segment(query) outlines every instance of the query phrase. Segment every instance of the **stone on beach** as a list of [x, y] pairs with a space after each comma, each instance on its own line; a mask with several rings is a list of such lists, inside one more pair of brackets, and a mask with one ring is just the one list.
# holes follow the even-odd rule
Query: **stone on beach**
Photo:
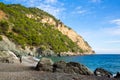
[[120, 72], [117, 72], [116, 76], [114, 78], [120, 79]]
[[53, 67], [52, 64], [53, 66], [53, 61], [51, 59], [47, 58], [44, 58], [40, 59], [40, 60], [37, 65], [36, 68], [36, 70], [41, 71], [47, 71], [52, 72], [53, 71]]
[[87, 75], [92, 75], [93, 73], [85, 66], [76, 62], [71, 62], [67, 63], [64, 61], [60, 61], [56, 62], [53, 64], [52, 60], [47, 58], [42, 58], [38, 63], [36, 67], [36, 70], [43, 71], [57, 72], [64, 73], [76, 74]]
[[106, 70], [101, 68], [97, 68], [94, 72], [95, 75], [97, 76], [101, 76], [112, 77], [113, 76], [111, 72], [110, 74], [110, 72]]

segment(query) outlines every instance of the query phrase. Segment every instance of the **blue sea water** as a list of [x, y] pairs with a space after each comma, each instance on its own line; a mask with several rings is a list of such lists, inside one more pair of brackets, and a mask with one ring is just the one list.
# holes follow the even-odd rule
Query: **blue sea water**
[[74, 61], [74, 62], [78, 62], [87, 66], [90, 70], [94, 71], [95, 69], [99, 67], [102, 68], [103, 68], [109, 71], [113, 74], [117, 74], [115, 73], [120, 72], [120, 54], [94, 54], [96, 55], [92, 55], [80, 56], [73, 56], [59, 57], [50, 57], [52, 60], [56, 62], [57, 61], [63, 60], [67, 62]]

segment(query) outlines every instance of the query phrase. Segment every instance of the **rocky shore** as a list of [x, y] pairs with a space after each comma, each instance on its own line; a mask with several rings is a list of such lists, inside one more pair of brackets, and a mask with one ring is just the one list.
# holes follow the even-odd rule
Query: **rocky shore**
[[30, 56], [28, 57], [23, 57], [23, 62], [21, 63], [18, 62], [20, 61], [17, 61], [13, 63], [0, 63], [0, 80], [120, 80], [120, 76], [119, 76], [120, 74], [118, 73], [117, 72], [117, 76], [114, 78], [111, 73], [110, 73], [107, 71], [103, 69], [97, 68], [94, 72], [90, 71], [87, 67], [81, 64], [75, 62], [71, 62], [67, 63], [63, 61], [58, 61], [60, 62], [53, 63], [52, 60], [51, 60], [47, 58], [42, 58], [39, 62], [35, 60], [34, 59], [34, 58]]

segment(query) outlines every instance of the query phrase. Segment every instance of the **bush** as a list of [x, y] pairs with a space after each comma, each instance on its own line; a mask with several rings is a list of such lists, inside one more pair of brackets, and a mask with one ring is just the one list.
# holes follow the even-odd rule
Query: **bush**
[[2, 41], [3, 40], [1, 36], [0, 37], [0, 41]]
[[2, 33], [6, 33], [9, 29], [9, 26], [7, 21], [0, 21], [0, 29]]

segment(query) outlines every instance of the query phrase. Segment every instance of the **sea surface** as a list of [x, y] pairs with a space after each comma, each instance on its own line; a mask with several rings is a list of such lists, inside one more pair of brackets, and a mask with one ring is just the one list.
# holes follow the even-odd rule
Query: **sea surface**
[[96, 55], [92, 55], [80, 56], [73, 56], [59, 57], [50, 57], [54, 62], [58, 61], [63, 60], [67, 62], [73, 61], [74, 62], [78, 62], [85, 65], [86, 66], [91, 70], [94, 71], [95, 69], [101, 67], [99, 68], [103, 68], [107, 70], [113, 74], [117, 74], [115, 73], [120, 72], [120, 54], [94, 54]]

